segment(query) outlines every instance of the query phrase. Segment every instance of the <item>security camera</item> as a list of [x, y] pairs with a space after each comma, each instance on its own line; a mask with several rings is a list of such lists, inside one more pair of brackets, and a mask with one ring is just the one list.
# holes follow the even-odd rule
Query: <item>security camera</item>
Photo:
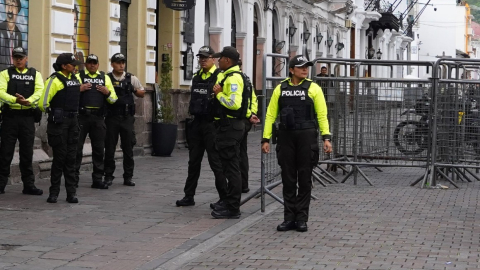
[[434, 11], [437, 11], [437, 8], [435, 6]]

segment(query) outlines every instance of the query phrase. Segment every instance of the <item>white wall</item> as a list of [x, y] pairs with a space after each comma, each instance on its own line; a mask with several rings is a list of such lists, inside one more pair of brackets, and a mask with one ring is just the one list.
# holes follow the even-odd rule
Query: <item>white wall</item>
[[[423, 43], [419, 52], [419, 60], [428, 61], [435, 61], [437, 60], [436, 56], [441, 55], [445, 52], [445, 55], [455, 57], [456, 51], [456, 25], [460, 20], [456, 15], [456, 6], [455, 1], [449, 0], [436, 0], [435, 2], [436, 12], [433, 7], [427, 7], [424, 11], [419, 21], [419, 30], [418, 28], [419, 40]], [[423, 78], [427, 77], [426, 73], [421, 71], [419, 76]]]

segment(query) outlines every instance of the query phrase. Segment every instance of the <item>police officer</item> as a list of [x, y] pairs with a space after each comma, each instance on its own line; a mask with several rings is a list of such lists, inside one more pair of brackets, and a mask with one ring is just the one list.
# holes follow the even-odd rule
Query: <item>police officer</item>
[[312, 184], [311, 179], [313, 169], [319, 159], [318, 134], [318, 126], [320, 128], [324, 144], [324, 151], [328, 153], [332, 151], [330, 140], [329, 126], [327, 118], [327, 109], [322, 90], [318, 85], [307, 78], [309, 72], [308, 67], [314, 65], [301, 55], [291, 58], [289, 65], [290, 76], [274, 89], [267, 111], [262, 142], [262, 152], [266, 153], [270, 151], [269, 141], [272, 135], [272, 125], [280, 112], [280, 130], [278, 136], [277, 152], [278, 162], [281, 168], [281, 174], [283, 186], [284, 210], [284, 222], [277, 227], [278, 231], [296, 230], [303, 232], [308, 230], [307, 225]]
[[4, 193], [4, 191], [10, 172], [10, 166], [14, 155], [16, 142], [19, 141], [19, 150], [21, 179], [23, 183], [23, 194], [36, 195], [42, 195], [43, 191], [35, 186], [35, 178], [32, 166], [33, 152], [33, 148], [35, 136], [35, 127], [34, 123], [40, 121], [41, 113], [36, 106], [44, 88], [44, 84], [41, 74], [33, 68], [27, 67], [28, 56], [22, 47], [17, 47], [12, 50], [13, 62], [13, 66], [0, 72], [0, 100], [4, 103], [3, 108], [3, 121], [1, 133], [0, 154], [0, 194]]
[[219, 68], [224, 71], [219, 76], [216, 84], [213, 89], [215, 96], [215, 113], [216, 139], [215, 144], [219, 154], [223, 167], [224, 174], [228, 181], [227, 196], [223, 204], [216, 207], [211, 213], [214, 218], [240, 218], [240, 203], [242, 187], [242, 182], [240, 170], [240, 144], [243, 138], [245, 129], [245, 124], [244, 119], [247, 112], [250, 93], [244, 90], [244, 78], [239, 66], [240, 55], [234, 47], [227, 46], [223, 48], [222, 52], [214, 54], [213, 57], [218, 58]]
[[[188, 206], [195, 205], [194, 197], [201, 169], [201, 163], [206, 149], [208, 160], [215, 177], [215, 185], [220, 198], [217, 204], [224, 200], [227, 196], [226, 181], [223, 171], [222, 165], [218, 153], [215, 148], [215, 128], [213, 123], [212, 102], [213, 87], [216, 83], [220, 70], [216, 68], [213, 56], [214, 50], [208, 46], [204, 46], [199, 49], [197, 56], [201, 69], [194, 75], [191, 90], [191, 97], [189, 107], [189, 113], [193, 116], [193, 120], [189, 124], [187, 138], [189, 151], [188, 174], [184, 188], [185, 198], [176, 201], [176, 206]], [[210, 206], [214, 209], [214, 203]]]
[[114, 157], [119, 136], [121, 140], [121, 146], [123, 153], [123, 166], [124, 172], [123, 176], [124, 180], [123, 184], [127, 186], [136, 186], [132, 180], [134, 168], [133, 148], [136, 143], [135, 132], [134, 133], [135, 109], [134, 96], [143, 98], [145, 93], [144, 89], [137, 77], [130, 73], [124, 71], [126, 59], [124, 55], [120, 53], [116, 53], [111, 58], [112, 72], [107, 74], [110, 78], [113, 84], [115, 92], [118, 98], [114, 104], [107, 104], [107, 115], [105, 119], [106, 128], [105, 155], [105, 183], [110, 186], [114, 178], [113, 174], [115, 170], [115, 161]]
[[104, 119], [106, 102], [112, 104], [116, 102], [117, 98], [116, 94], [109, 76], [106, 76], [104, 72], [98, 71], [99, 66], [98, 57], [93, 54], [87, 56], [85, 66], [88, 72], [81, 70], [77, 75], [78, 80], [82, 83], [80, 89], [79, 118], [80, 132], [77, 151], [76, 164], [76, 180], [78, 185], [80, 170], [83, 154], [83, 146], [88, 133], [91, 141], [93, 170], [92, 175], [92, 188], [103, 189], [108, 189], [108, 185], [103, 182], [104, 168], [104, 154], [106, 127]]
[[74, 74], [75, 66], [80, 63], [72, 53], [62, 53], [57, 58], [53, 66], [56, 72], [51, 75], [45, 83], [46, 87], [39, 104], [42, 111], [48, 112], [48, 120], [47, 129], [48, 143], [51, 147], [53, 151], [53, 158], [51, 170], [51, 181], [50, 192], [47, 202], [56, 204], [60, 189], [62, 173], [65, 180], [65, 186], [67, 194], [67, 201], [70, 203], [78, 203], [76, 192], [75, 165], [78, 139], [79, 135], [78, 116], [78, 110], [79, 104], [81, 83]]

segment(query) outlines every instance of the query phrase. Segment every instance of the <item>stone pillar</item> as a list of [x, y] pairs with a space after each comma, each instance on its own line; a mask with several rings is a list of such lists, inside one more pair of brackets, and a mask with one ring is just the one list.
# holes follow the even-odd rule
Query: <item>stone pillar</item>
[[[240, 54], [240, 56], [242, 60], [246, 60], [249, 58], [245, 58], [245, 41], [246, 33], [238, 32], [236, 34], [236, 48]], [[249, 61], [245, 61], [243, 65], [247, 64], [245, 62], [251, 62]], [[252, 59], [251, 57], [250, 59]], [[242, 68], [243, 70], [243, 67]]]
[[210, 45], [215, 52], [220, 52], [222, 48], [220, 45], [221, 45], [221, 37], [223, 29], [224, 28], [216, 27], [211, 27], [209, 28], [210, 38]]
[[[255, 50], [254, 45], [254, 17], [255, 11], [253, 2], [245, 1], [243, 8], [244, 12], [246, 11], [244, 18], [245, 19], [244, 23], [246, 26], [246, 33], [244, 47], [243, 59], [252, 59], [257, 56], [253, 54]], [[248, 76], [253, 77], [253, 61], [246, 61], [243, 65], [242, 69]], [[259, 27], [263, 27], [260, 24]]]
[[[257, 61], [256, 70], [253, 71], [253, 76], [255, 81], [254, 85], [255, 84], [257, 89], [263, 89], [263, 69], [264, 65], [263, 61], [265, 53], [265, 45], [266, 39], [257, 37], [257, 48], [256, 48], [259, 52], [260, 53], [255, 55]], [[267, 59], [267, 63], [269, 62], [271, 63], [270, 59]], [[268, 74], [268, 70], [267, 72], [267, 76], [271, 76], [269, 75]]]

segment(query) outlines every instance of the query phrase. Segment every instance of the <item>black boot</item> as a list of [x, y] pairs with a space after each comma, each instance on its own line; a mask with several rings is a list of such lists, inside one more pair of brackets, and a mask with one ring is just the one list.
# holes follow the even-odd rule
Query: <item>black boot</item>
[[296, 224], [296, 230], [300, 232], [306, 232], [308, 229], [307, 225], [305, 221], [297, 221]]
[[296, 229], [296, 225], [295, 221], [284, 221], [283, 223], [277, 226], [277, 231], [287, 231]]
[[32, 195], [41, 195], [43, 194], [43, 190], [39, 189], [34, 186], [30, 187], [24, 187], [23, 191], [22, 192], [23, 194]]
[[214, 218], [221, 219], [236, 219], [240, 218], [241, 214], [239, 210], [235, 211], [227, 209], [222, 209], [224, 210], [213, 210], [211, 213], [211, 214]]
[[108, 189], [108, 185], [101, 181], [95, 181], [93, 182], [92, 183], [91, 188], [100, 189]]
[[47, 199], [47, 202], [50, 203], [57, 203], [57, 199], [58, 197], [57, 195], [53, 195], [51, 193]]
[[130, 186], [135, 186], [135, 182], [133, 182], [131, 178], [125, 178], [124, 181], [123, 185]]
[[195, 201], [194, 201], [193, 197], [184, 197], [183, 199], [179, 200], [176, 201], [176, 204], [178, 207], [183, 206], [191, 206], [195, 205]]
[[77, 203], [79, 202], [77, 196], [76, 198], [76, 194], [68, 194], [66, 200], [67, 202], [72, 203]]

